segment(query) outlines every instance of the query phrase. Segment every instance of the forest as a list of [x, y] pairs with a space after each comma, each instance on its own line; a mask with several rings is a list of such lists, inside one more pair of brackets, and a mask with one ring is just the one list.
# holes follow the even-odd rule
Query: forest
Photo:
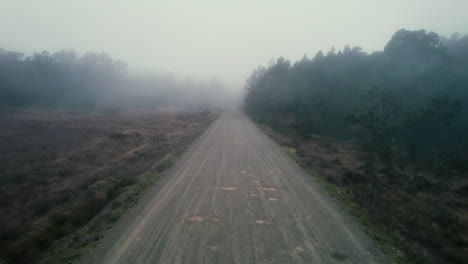
[[[300, 142], [312, 141], [320, 136], [357, 142], [360, 153], [364, 153], [360, 170], [365, 180], [356, 186], [348, 184], [347, 189], [375, 220], [393, 227], [396, 216], [400, 221], [401, 226], [390, 231], [399, 232], [406, 239], [420, 243], [445, 259], [462, 264], [468, 257], [463, 249], [468, 243], [466, 232], [466, 209], [463, 204], [468, 188], [468, 35], [462, 36], [456, 32], [448, 38], [423, 30], [414, 31], [402, 29], [395, 32], [382, 51], [367, 53], [360, 47], [345, 46], [343, 50], [337, 51], [333, 48], [325, 54], [321, 50], [311, 59], [305, 56], [294, 64], [282, 57], [268, 67], [258, 67], [246, 82], [245, 111], [253, 120]], [[343, 183], [353, 177], [352, 172], [343, 176]], [[303, 157], [313, 158], [313, 153], [302, 153]], [[421, 256], [425, 254], [413, 249], [414, 254]], [[412, 210], [408, 204], [418, 204]], [[428, 263], [426, 258], [419, 263]]]
[[88, 109], [101, 109], [114, 111], [121, 107], [217, 107], [235, 104], [239, 96], [233, 93], [222, 83], [216, 79], [209, 81], [178, 80], [172, 74], [148, 73], [130, 73], [125, 62], [114, 59], [106, 53], [87, 52], [81, 55], [73, 50], [64, 50], [53, 53], [45, 51], [27, 56], [25, 54], [0, 48], [0, 106], [9, 107], [34, 107]]
[[[365, 140], [378, 141], [392, 141], [408, 150], [408, 158], [432, 164], [446, 164], [467, 171], [466, 157], [468, 148], [468, 110], [465, 106], [468, 100], [468, 35], [463, 37], [455, 34], [449, 39], [422, 30], [410, 31], [402, 29], [395, 33], [382, 52], [366, 53], [359, 47], [346, 47], [341, 51], [336, 52], [333, 48], [325, 55], [320, 50], [312, 60], [305, 57], [292, 65], [287, 59], [279, 58], [275, 64], [268, 68], [260, 67], [253, 72], [246, 85], [245, 109], [248, 114], [260, 123], [264, 123], [280, 131], [292, 132], [304, 137], [314, 134], [321, 134], [342, 137], [356, 137], [364, 129], [369, 135]], [[374, 142], [368, 142], [375, 146]]]

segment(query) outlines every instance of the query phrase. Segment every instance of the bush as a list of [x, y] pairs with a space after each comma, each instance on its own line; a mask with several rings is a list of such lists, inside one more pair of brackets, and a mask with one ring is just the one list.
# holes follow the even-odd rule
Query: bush
[[106, 203], [104, 199], [95, 197], [86, 201], [75, 207], [72, 211], [70, 215], [71, 223], [76, 226], [80, 226], [84, 224], [98, 214], [103, 207], [104, 207]]
[[129, 177], [125, 177], [107, 188], [106, 193], [106, 200], [111, 200], [118, 195], [119, 191], [123, 188], [129, 185], [132, 185], [136, 183], [136, 179], [134, 177], [128, 176]]
[[109, 139], [120, 140], [124, 139], [128, 136], [126, 134], [120, 133], [113, 133], [115, 134], [111, 134], [109, 137]]
[[66, 215], [62, 213], [58, 212], [54, 213], [50, 216], [50, 221], [54, 227], [59, 227], [63, 225], [68, 221], [69, 217]]

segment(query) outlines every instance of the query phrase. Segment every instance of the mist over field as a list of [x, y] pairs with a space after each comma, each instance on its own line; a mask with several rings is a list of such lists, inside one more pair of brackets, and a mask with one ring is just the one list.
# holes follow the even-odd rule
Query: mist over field
[[[337, 50], [343, 49], [346, 45], [362, 47], [364, 52], [381, 51], [389, 37], [396, 31], [402, 28], [413, 30], [422, 28], [448, 37], [455, 32], [466, 34], [466, 19], [467, 2], [462, 0], [453, 0], [448, 3], [434, 0], [428, 1], [415, 0], [342, 2], [338, 1], [306, 1], [300, 0], [289, 3], [282, 1], [232, 1], [222, 2], [210, 0], [196, 1], [141, 1], [135, 3], [124, 0], [98, 2], [89, 0], [75, 1], [46, 0], [42, 1], [13, 1], [1, 0], [0, 48], [9, 51], [20, 52], [26, 57], [47, 51], [51, 54], [65, 50], [74, 49], [79, 58], [89, 52], [99, 55], [105, 53], [114, 60], [120, 60], [126, 63], [126, 70], [130, 76], [150, 72], [157, 73], [152, 79], [159, 79], [163, 76], [173, 76], [169, 79], [177, 80], [179, 89], [186, 87], [192, 82], [202, 90], [216, 90], [223, 98], [220, 103], [236, 104], [243, 92], [243, 86], [251, 71], [282, 56], [293, 61], [301, 59], [305, 53], [311, 58], [320, 50], [326, 53], [333, 47]], [[167, 78], [162, 77], [161, 83], [168, 82]], [[156, 89], [166, 89], [155, 84]]]
[[52, 53], [45, 51], [28, 56], [21, 53], [0, 49], [0, 76], [2, 83], [0, 105], [12, 107], [37, 107], [94, 108], [157, 107], [192, 108], [236, 108], [240, 103], [241, 95], [240, 90], [231, 90], [219, 80], [214, 79], [207, 81], [195, 81], [188, 78], [184, 80], [177, 80], [173, 75], [157, 73], [129, 73], [125, 62], [113, 59], [105, 53], [98, 53], [88, 52], [80, 56], [73, 50], [64, 50]]
[[[155, 263], [172, 263], [184, 258], [205, 263], [262, 262], [287, 259], [284, 263], [337, 263], [468, 264], [468, 0], [367, 0], [353, 1], [319, 0], [198, 1], [60, 0], [0, 0], [0, 263], [74, 263], [84, 257], [86, 263], [139, 262], [142, 258]], [[127, 220], [140, 228], [115, 233], [121, 243], [109, 242], [114, 248], [110, 251], [100, 243], [124, 215], [143, 217]], [[149, 200], [147, 214], [129, 214], [134, 205]], [[164, 176], [162, 183], [155, 192], [154, 183]], [[344, 206], [329, 205], [331, 200]], [[211, 236], [220, 241], [212, 245]]]

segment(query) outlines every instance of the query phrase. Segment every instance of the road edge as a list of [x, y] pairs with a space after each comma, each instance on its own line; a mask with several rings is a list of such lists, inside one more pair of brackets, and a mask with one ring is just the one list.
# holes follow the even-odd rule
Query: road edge
[[[119, 232], [137, 213], [142, 206], [156, 193], [161, 190], [170, 178], [169, 176], [179, 162], [180, 163], [206, 136], [219, 118], [220, 113], [216, 113], [215, 117], [205, 126], [188, 138], [158, 161], [146, 171], [138, 175], [141, 179], [138, 183], [124, 188], [120, 194], [107, 204], [105, 208], [86, 224], [74, 232], [54, 242], [49, 251], [43, 256], [35, 262], [39, 264], [58, 263], [88, 263], [86, 259], [98, 245], [108, 241], [107, 237], [112, 236]], [[71, 248], [63, 248], [61, 245], [68, 241], [85, 238], [78, 247]], [[116, 212], [114, 207], [116, 203], [121, 203], [118, 208], [120, 211]]]
[[360, 229], [373, 241], [385, 259], [385, 263], [414, 264], [414, 261], [400, 249], [398, 239], [386, 232], [369, 218], [367, 217], [364, 209], [357, 204], [343, 191], [337, 186], [330, 183], [312, 168], [306, 165], [300, 157], [296, 155], [292, 149], [279, 143], [276, 139], [267, 134], [262, 128], [247, 115], [247, 117], [263, 135], [279, 148], [297, 165], [312, 179], [321, 187], [323, 191], [334, 204], [343, 210], [346, 215], [353, 219], [355, 223], [359, 225]]

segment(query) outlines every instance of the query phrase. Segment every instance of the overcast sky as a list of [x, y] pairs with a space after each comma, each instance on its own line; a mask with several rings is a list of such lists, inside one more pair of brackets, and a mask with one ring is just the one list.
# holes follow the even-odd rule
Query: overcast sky
[[446, 36], [456, 32], [468, 34], [468, 0], [277, 0], [196, 0], [191, 1], [161, 0], [0, 0], [0, 48], [28, 53], [43, 50], [54, 51], [73, 48], [80, 53], [87, 51], [105, 52], [128, 63], [131, 70], [144, 69], [162, 72], [172, 72], [177, 76], [208, 80], [216, 77], [233, 87], [240, 88], [253, 69], [259, 64], [266, 65], [273, 58], [283, 56], [293, 61], [300, 59], [306, 53], [312, 58], [318, 50], [328, 51], [333, 46], [341, 50], [346, 44], [363, 47], [367, 51], [381, 50], [394, 32], [400, 28], [415, 29], [426, 29]]

